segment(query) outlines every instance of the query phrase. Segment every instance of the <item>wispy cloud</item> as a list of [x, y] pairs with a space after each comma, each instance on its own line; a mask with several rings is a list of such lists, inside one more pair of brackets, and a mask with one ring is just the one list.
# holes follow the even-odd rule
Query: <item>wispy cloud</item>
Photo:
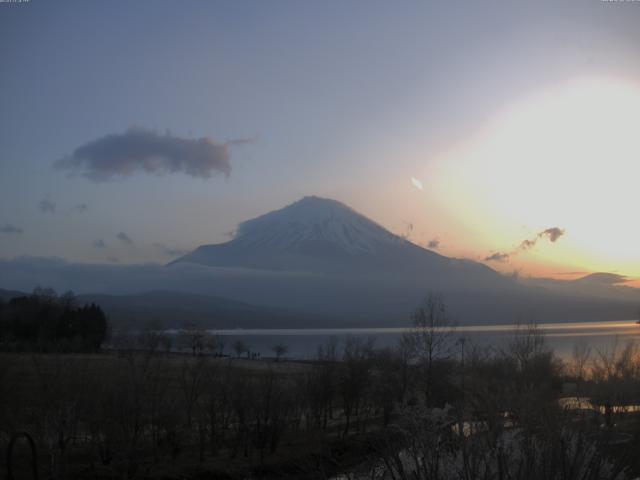
[[134, 242], [127, 234], [123, 232], [119, 232], [116, 236], [116, 238], [126, 245], [130, 246], [134, 244]]
[[534, 238], [525, 240], [521, 243], [519, 248], [522, 250], [527, 250], [534, 247], [540, 239], [547, 237], [551, 243], [555, 243], [565, 232], [564, 230], [557, 227], [553, 227], [545, 230], [536, 234]]
[[55, 214], [56, 210], [56, 203], [49, 198], [50, 197], [45, 197], [39, 202], [38, 207], [40, 211], [44, 213]]
[[484, 258], [485, 261], [508, 262], [513, 256], [518, 254], [521, 252], [529, 250], [535, 247], [536, 245], [541, 239], [548, 238], [550, 242], [555, 243], [559, 238], [565, 234], [565, 230], [558, 227], [552, 227], [537, 233], [533, 238], [523, 240], [516, 249], [510, 252], [496, 252]]
[[88, 205], [85, 203], [81, 203], [74, 206], [74, 211], [80, 213], [85, 213], [88, 209]]
[[509, 261], [510, 257], [510, 254], [506, 253], [496, 252], [484, 258], [485, 261], [493, 261], [503, 263]]
[[154, 247], [155, 247], [161, 251], [164, 255], [173, 257], [185, 255], [188, 252], [184, 250], [173, 248], [168, 247], [165, 245], [161, 243], [154, 243]]
[[7, 234], [21, 234], [23, 233], [23, 229], [7, 223], [1, 226], [0, 227], [0, 233]]
[[230, 147], [252, 143], [251, 139], [239, 139], [220, 143], [208, 137], [193, 139], [176, 137], [167, 132], [163, 135], [143, 128], [136, 127], [128, 129], [124, 134], [110, 134], [87, 143], [74, 150], [72, 154], [55, 162], [55, 168], [79, 174], [95, 182], [101, 182], [128, 177], [137, 172], [160, 175], [164, 174], [181, 173], [200, 178], [209, 178], [215, 173], [229, 175], [231, 171]]
[[427, 248], [432, 249], [438, 249], [440, 246], [440, 240], [436, 238], [437, 239], [432, 239], [428, 241], [427, 246]]
[[106, 248], [106, 244], [103, 239], [98, 239], [93, 242], [93, 247], [98, 249], [102, 249]]

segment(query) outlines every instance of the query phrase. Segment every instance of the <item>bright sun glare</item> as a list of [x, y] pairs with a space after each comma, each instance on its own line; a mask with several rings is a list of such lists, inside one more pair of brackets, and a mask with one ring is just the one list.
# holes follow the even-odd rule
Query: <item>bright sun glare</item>
[[468, 218], [484, 218], [485, 243], [496, 250], [507, 249], [533, 232], [555, 226], [566, 229], [567, 236], [553, 245], [544, 245], [527, 255], [536, 255], [539, 260], [558, 265], [580, 265], [586, 269], [615, 271], [628, 275], [640, 275], [640, 224], [636, 210], [640, 203], [640, 86], [615, 80], [591, 79], [572, 82], [559, 89], [531, 97], [506, 110], [478, 136], [458, 149], [443, 156], [437, 168], [453, 210]]

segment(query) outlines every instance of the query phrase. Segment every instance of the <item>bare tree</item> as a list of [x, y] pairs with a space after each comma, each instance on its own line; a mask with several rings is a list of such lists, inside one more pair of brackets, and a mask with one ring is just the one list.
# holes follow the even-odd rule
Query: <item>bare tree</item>
[[449, 358], [453, 344], [453, 335], [455, 328], [448, 316], [445, 303], [441, 294], [431, 293], [424, 298], [412, 315], [413, 329], [405, 334], [403, 341], [409, 345], [414, 357], [419, 363], [423, 371], [423, 383], [426, 402], [430, 404], [432, 397], [433, 370], [435, 361]]
[[577, 392], [579, 395], [581, 392], [582, 383], [586, 380], [589, 373], [587, 367], [591, 354], [591, 349], [585, 341], [582, 339], [573, 346], [570, 367], [570, 373], [576, 378]]
[[[337, 391], [338, 352], [337, 353], [338, 341], [337, 337], [332, 336], [322, 345], [318, 347], [316, 361], [307, 376], [305, 389], [308, 408], [310, 408], [309, 417], [313, 418], [316, 426], [320, 427], [324, 430], [327, 429], [328, 423], [333, 415], [333, 406]], [[309, 418], [307, 418], [307, 424], [309, 424]]]
[[235, 341], [234, 341], [232, 345], [232, 349], [233, 349], [237, 357], [240, 358], [241, 355], [249, 350], [248, 346], [241, 340], [239, 339]]
[[162, 349], [166, 349], [167, 342], [171, 342], [168, 334], [164, 329], [159, 321], [151, 321], [146, 323], [141, 331], [137, 336], [136, 341], [138, 347], [152, 355]]
[[196, 359], [185, 358], [182, 363], [180, 371], [179, 383], [184, 399], [187, 427], [191, 429], [194, 410], [203, 392], [208, 368], [208, 362], [206, 357], [201, 356]]
[[516, 361], [516, 368], [521, 371], [526, 370], [529, 364], [541, 355], [550, 353], [545, 341], [545, 338], [542, 332], [535, 323], [530, 323], [525, 325], [518, 325], [510, 342], [507, 347], [506, 355], [510, 356]]
[[344, 348], [341, 369], [340, 367], [338, 385], [342, 400], [343, 412], [345, 416], [344, 436], [348, 435], [352, 419], [356, 419], [355, 429], [360, 430], [360, 418], [371, 383], [371, 378], [373, 363], [373, 339], [364, 340], [356, 337], [347, 337]]
[[271, 349], [274, 353], [276, 356], [276, 361], [279, 361], [281, 357], [283, 357], [288, 351], [288, 346], [283, 343], [277, 343], [271, 347]]
[[50, 356], [33, 355], [32, 360], [37, 381], [37, 399], [34, 403], [35, 424], [40, 436], [46, 442], [49, 455], [50, 477], [55, 478], [65, 478], [67, 466], [67, 457], [68, 449], [75, 437], [79, 436], [79, 430], [82, 405], [86, 400], [88, 394], [89, 374], [86, 362], [79, 361], [74, 357], [68, 357], [60, 355]]
[[179, 333], [178, 338], [178, 343], [180, 347], [191, 351], [193, 356], [202, 354], [205, 347], [207, 332], [203, 329], [199, 328], [192, 323], [186, 323]]
[[219, 334], [214, 334], [206, 331], [204, 342], [205, 349], [215, 356], [222, 356], [224, 352], [225, 342], [224, 336]]
[[612, 348], [596, 349], [596, 355], [591, 364], [591, 379], [593, 383], [591, 399], [593, 403], [604, 407], [606, 424], [611, 427], [614, 423], [614, 416], [623, 411], [631, 404], [638, 404], [638, 389], [640, 385], [640, 350], [635, 342], [630, 341], [621, 350], [616, 339]]

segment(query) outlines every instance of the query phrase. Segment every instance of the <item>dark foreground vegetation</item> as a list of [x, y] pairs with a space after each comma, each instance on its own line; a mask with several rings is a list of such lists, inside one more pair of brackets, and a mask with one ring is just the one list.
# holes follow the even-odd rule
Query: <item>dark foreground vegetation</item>
[[69, 292], [59, 296], [51, 289], [36, 288], [31, 295], [12, 298], [8, 303], [0, 302], [0, 348], [5, 351], [77, 352], [98, 351], [106, 338], [108, 331], [107, 319], [101, 308], [94, 304], [79, 306], [73, 293]]
[[35, 443], [39, 478], [66, 479], [209, 478], [232, 479], [461, 479], [621, 479], [637, 477], [640, 465], [634, 454], [640, 444], [640, 416], [630, 405], [640, 404], [640, 357], [634, 344], [607, 352], [592, 352], [582, 344], [576, 347], [573, 360], [563, 363], [554, 356], [535, 327], [522, 327], [504, 350], [480, 349], [459, 339], [447, 321], [444, 305], [438, 296], [428, 297], [414, 315], [415, 331], [406, 334], [394, 349], [376, 349], [373, 341], [351, 338], [340, 344], [333, 340], [319, 347], [315, 361], [297, 362], [280, 360], [284, 346], [274, 349], [274, 359], [254, 360], [244, 358], [244, 347], [234, 345], [235, 354], [226, 358], [223, 342], [193, 328], [182, 331], [177, 352], [163, 332], [149, 330], [130, 340], [129, 347], [93, 353], [68, 353], [45, 351], [0, 354], [0, 444], [6, 452], [12, 438], [16, 438], [6, 464], [18, 478], [30, 478], [33, 461], [26, 435], [15, 437], [16, 432], [26, 432]]

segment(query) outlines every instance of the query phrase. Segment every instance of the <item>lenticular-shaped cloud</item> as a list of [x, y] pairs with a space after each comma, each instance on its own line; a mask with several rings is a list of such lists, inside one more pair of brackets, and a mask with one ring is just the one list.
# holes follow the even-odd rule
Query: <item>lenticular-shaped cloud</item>
[[411, 177], [411, 182], [414, 187], [420, 190], [423, 190], [423, 183], [419, 180], [413, 177]]
[[231, 173], [230, 156], [230, 147], [250, 142], [250, 140], [234, 140], [224, 143], [219, 143], [208, 137], [196, 139], [179, 138], [168, 133], [161, 135], [156, 132], [140, 128], [131, 128], [122, 134], [110, 134], [80, 146], [70, 155], [55, 162], [55, 168], [68, 171], [72, 174], [78, 173], [95, 182], [99, 182], [128, 177], [137, 172], [149, 173], [159, 175], [175, 173], [183, 173], [193, 177], [208, 178], [215, 173], [221, 173], [227, 176]]
[[595, 272], [597, 273], [592, 273], [577, 279], [571, 281], [574, 283], [577, 283], [599, 285], [620, 285], [625, 283], [631, 280], [630, 278], [624, 275], [606, 272]]

